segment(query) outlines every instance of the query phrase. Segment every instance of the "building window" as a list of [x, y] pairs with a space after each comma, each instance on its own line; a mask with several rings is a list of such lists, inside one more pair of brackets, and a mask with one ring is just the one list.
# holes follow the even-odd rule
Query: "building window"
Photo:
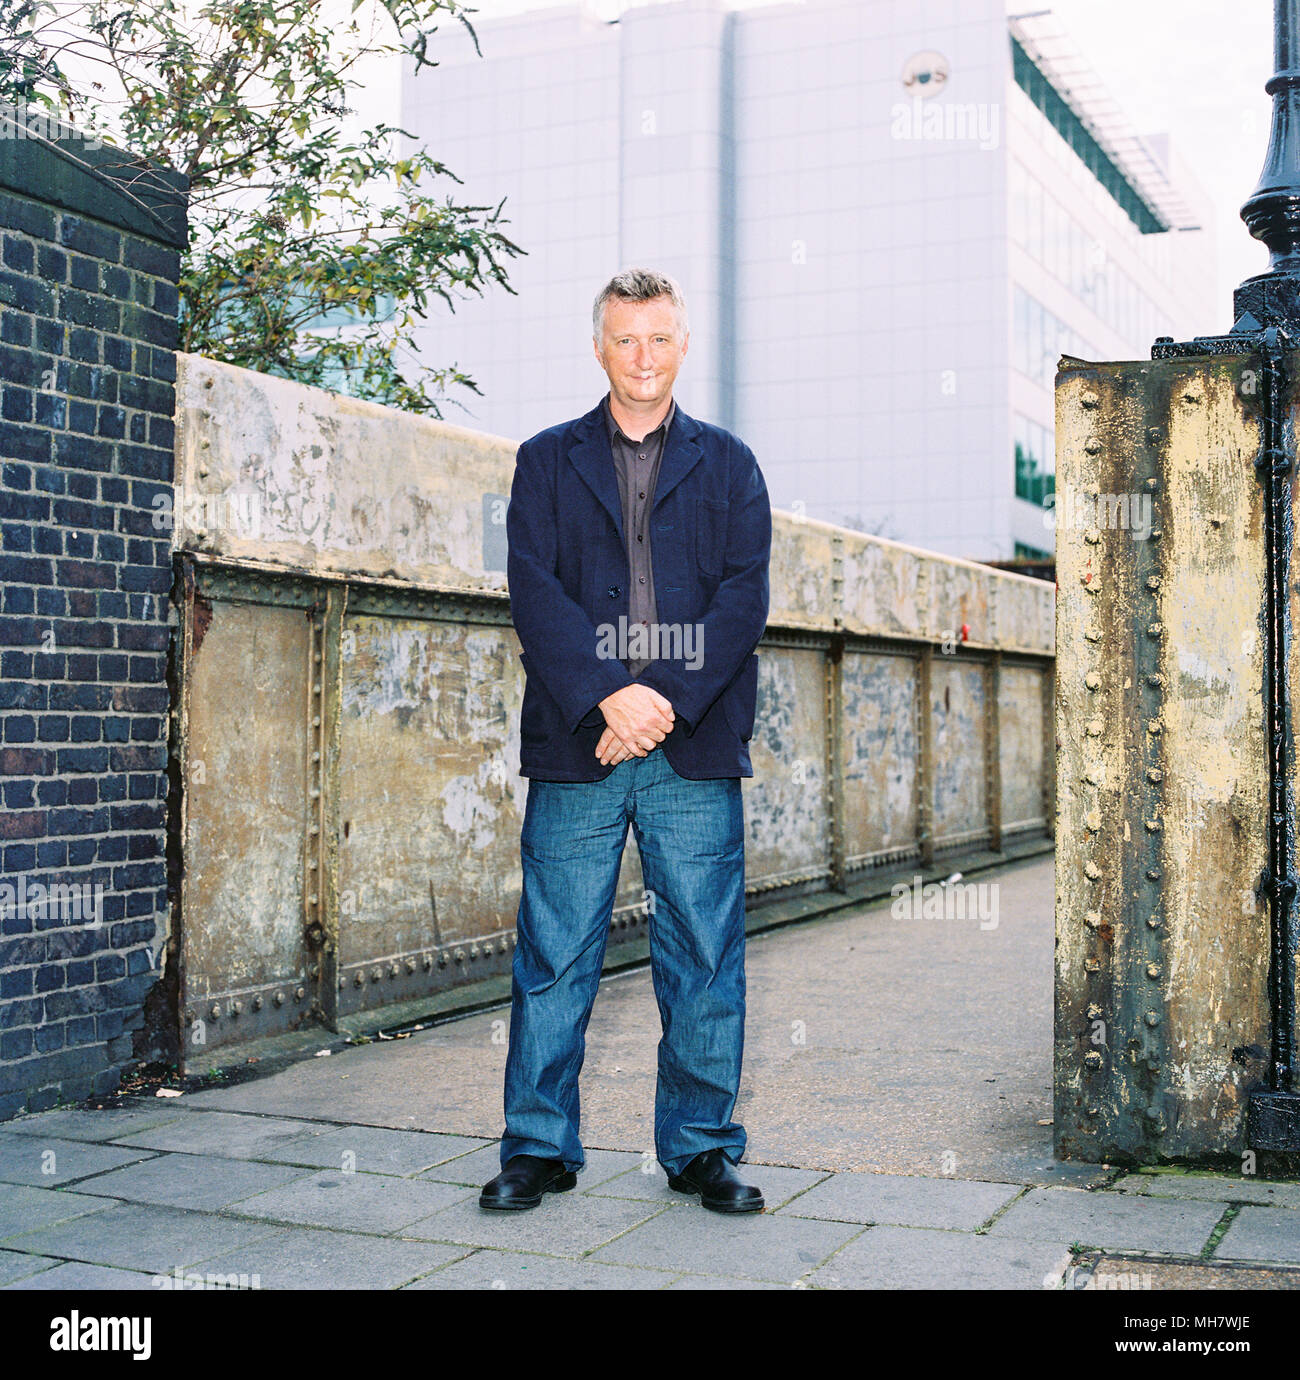
[[1015, 474], [1014, 487], [1016, 496], [1042, 507], [1050, 506], [1054, 499], [1054, 438], [1052, 432], [1020, 414], [1014, 414], [1014, 454]]

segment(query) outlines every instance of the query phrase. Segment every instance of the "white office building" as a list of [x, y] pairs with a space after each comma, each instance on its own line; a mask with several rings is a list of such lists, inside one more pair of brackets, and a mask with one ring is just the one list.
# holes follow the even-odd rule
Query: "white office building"
[[447, 26], [434, 41], [438, 67], [403, 73], [402, 124], [465, 181], [458, 202], [505, 206], [506, 233], [529, 253], [506, 263], [516, 296], [496, 287], [431, 316], [417, 339], [424, 359], [465, 369], [483, 390], [447, 419], [518, 439], [591, 408], [608, 386], [591, 350], [590, 311], [594, 292], [619, 268], [637, 264], [661, 268], [681, 281], [691, 316], [690, 350], [674, 394], [685, 411], [736, 431], [757, 453], [775, 505], [957, 556], [997, 560], [1052, 551], [1053, 373], [1062, 352], [1098, 360], [1145, 358], [1157, 334], [1181, 338], [1220, 328], [1207, 200], [1161, 137], [1139, 137], [1048, 15], [1008, 19], [999, 0], [819, 0], [732, 11], [720, 0], [683, 0], [629, 9], [612, 23], [573, 5], [476, 24], [482, 55]]

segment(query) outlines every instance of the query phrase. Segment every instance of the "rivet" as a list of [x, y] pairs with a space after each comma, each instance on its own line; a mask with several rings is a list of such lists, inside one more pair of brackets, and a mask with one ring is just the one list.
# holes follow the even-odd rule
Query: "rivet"
[[389, 971], [389, 975], [390, 979], [394, 979], [398, 977], [400, 972], [400, 965], [395, 961], [390, 964]]
[[1094, 545], [1100, 544], [1101, 540], [1101, 532], [1095, 529], [1090, 529], [1084, 533], [1084, 540], [1087, 544]]
[[1164, 775], [1163, 771], [1157, 768], [1148, 768], [1147, 773], [1148, 779], [1153, 782], [1158, 782], [1162, 780]]
[[285, 999], [283, 991], [276, 990], [273, 997], [274, 1004], [278, 1007], [283, 1005]]
[[376, 982], [380, 981], [382, 977], [382, 969], [376, 965], [371, 971], [371, 981]]
[[1102, 637], [1102, 631], [1094, 627], [1090, 627], [1085, 630], [1083, 635], [1086, 641], [1095, 643], [1100, 641]]
[[1158, 540], [1163, 536], [1162, 528], [1156, 527], [1151, 529], [1149, 536], [1151, 540]]
[[1148, 625], [1147, 630], [1148, 634], [1153, 637], [1158, 638], [1162, 636], [1164, 631], [1163, 623], [1158, 622], [1154, 622]]
[[300, 986], [295, 989], [294, 996], [294, 1000], [302, 1000], [305, 995], [305, 989]]
[[1102, 1068], [1103, 1061], [1102, 1056], [1097, 1051], [1091, 1051], [1085, 1055], [1084, 1060], [1085, 1067], [1091, 1070]]
[[1085, 862], [1083, 870], [1086, 877], [1092, 880], [1100, 878], [1101, 872], [1097, 865], [1090, 860]]
[[1144, 826], [1148, 832], [1154, 833], [1160, 831], [1162, 827], [1161, 822], [1157, 819], [1149, 819], [1144, 822]]
[[355, 976], [353, 985], [359, 988], [364, 985], [364, 977], [359, 971]]
[[1155, 930], [1160, 929], [1163, 923], [1161, 916], [1152, 914], [1148, 919], [1146, 923], [1150, 929]]
[[218, 1004], [214, 1003], [210, 1011], [210, 1018], [216, 1020], [220, 1018], [221, 1012], [220, 1006]]
[[433, 957], [429, 954], [424, 954], [422, 961], [422, 965], [425, 971], [427, 971], [431, 969], [433, 965]]
[[1147, 429], [1146, 438], [1149, 444], [1156, 444], [1160, 438], [1160, 430], [1156, 427], [1151, 427]]
[[469, 954], [471, 961], [476, 960], [479, 956], [479, 947], [477, 943], [471, 945]]
[[1153, 718], [1148, 721], [1147, 729], [1148, 733], [1154, 736], [1158, 736], [1162, 731], [1162, 721], [1158, 718]]
[[458, 947], [454, 952], [453, 957], [456, 963], [463, 963], [465, 960], [465, 953], [464, 949]]
[[416, 969], [416, 962], [413, 958], [408, 957], [405, 962], [406, 971], [409, 973], [414, 973]]
[[1193, 405], [1199, 404], [1202, 399], [1202, 395], [1194, 391], [1189, 390], [1182, 395], [1182, 400], [1187, 403]]
[[1080, 399], [1080, 403], [1082, 407], [1089, 410], [1093, 410], [1098, 406], [1099, 400], [1099, 396], [1094, 392], [1088, 391], [1081, 394]]
[[1102, 1009], [1100, 1005], [1093, 1003], [1088, 1006], [1086, 1012], [1088, 1018], [1093, 1020], [1100, 1018], [1102, 1014]]
[[1090, 737], [1100, 737], [1104, 730], [1104, 721], [1098, 718], [1094, 718], [1088, 722], [1085, 728], [1086, 735]]
[[1152, 867], [1147, 869], [1146, 874], [1147, 878], [1151, 880], [1159, 880], [1161, 876], [1161, 870], [1157, 867]]
[[1100, 1110], [1098, 1106], [1094, 1105], [1089, 1105], [1086, 1109], [1087, 1116], [1092, 1117], [1098, 1116]]
[[1095, 957], [1090, 957], [1085, 960], [1084, 966], [1086, 971], [1091, 972], [1097, 972], [1100, 968], [1100, 960]]
[[1102, 443], [1097, 437], [1089, 437], [1085, 443], [1084, 449], [1087, 454], [1095, 456], [1101, 452], [1102, 448]]
[[1146, 679], [1148, 684], [1155, 687], [1161, 687], [1166, 683], [1163, 674], [1155, 672], [1147, 675]]
[[1151, 491], [1158, 489], [1159, 485], [1159, 480], [1154, 477], [1150, 477], [1145, 482], [1146, 488]]
[[1161, 969], [1159, 964], [1153, 962], [1148, 964], [1146, 968], [1146, 972], [1149, 978], [1158, 979], [1161, 975]]
[[1161, 576], [1154, 574], [1147, 576], [1146, 584], [1148, 588], [1154, 590], [1159, 588], [1161, 584]]
[[1146, 1012], [1144, 1019], [1147, 1026], [1153, 1028], [1159, 1026], [1160, 1022], [1160, 1015], [1154, 1010]]
[[1091, 691], [1095, 691], [1101, 686], [1101, 678], [1097, 672], [1089, 672], [1085, 675], [1084, 682], [1086, 687]]
[[259, 994], [254, 998], [253, 1005], [253, 1009], [259, 1011], [262, 1009], [264, 1002], [263, 996]]
[[1084, 779], [1086, 783], [1095, 786], [1100, 784], [1101, 774], [1096, 768], [1091, 768], [1084, 773]]
[[1100, 928], [1102, 921], [1101, 913], [1096, 911], [1088, 911], [1085, 916], [1085, 922], [1088, 927], [1095, 930]]

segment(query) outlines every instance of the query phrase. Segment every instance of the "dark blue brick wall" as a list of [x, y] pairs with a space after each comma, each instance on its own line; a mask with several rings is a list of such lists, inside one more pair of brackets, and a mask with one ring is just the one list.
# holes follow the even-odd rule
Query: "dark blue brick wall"
[[[153, 494], [171, 483], [179, 250], [138, 233], [0, 186], [0, 890], [0, 1118], [115, 1090], [128, 1066], [149, 1052], [141, 1038], [146, 1000], [158, 984], [167, 913], [165, 854], [170, 533], [154, 526]], [[42, 907], [40, 887], [54, 898]]]

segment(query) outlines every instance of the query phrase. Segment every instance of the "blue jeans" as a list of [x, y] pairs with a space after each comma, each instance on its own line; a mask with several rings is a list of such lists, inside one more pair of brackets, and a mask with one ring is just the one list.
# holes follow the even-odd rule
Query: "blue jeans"
[[505, 1079], [506, 1129], [500, 1144], [501, 1164], [520, 1153], [563, 1160], [568, 1170], [581, 1170], [579, 1076], [585, 1052], [585, 1034], [597, 991], [629, 822], [635, 833], [651, 904], [648, 922], [653, 986], [663, 1027], [658, 1049], [654, 1136], [657, 1160], [672, 1174], [701, 1152], [721, 1148], [732, 1163], [739, 1162], [747, 1142], [744, 1128], [732, 1118], [741, 1072], [745, 1007], [744, 829], [741, 778], [689, 780], [678, 775], [658, 747], [643, 758], [628, 758], [597, 783], [530, 780], [521, 838], [523, 882], [513, 963], [512, 1006]]

